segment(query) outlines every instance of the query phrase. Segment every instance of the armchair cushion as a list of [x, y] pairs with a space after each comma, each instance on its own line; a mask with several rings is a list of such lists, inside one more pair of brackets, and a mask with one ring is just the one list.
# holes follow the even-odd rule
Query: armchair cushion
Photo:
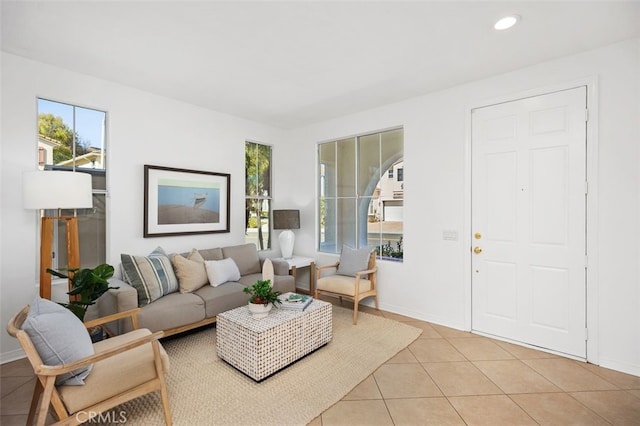
[[[23, 324], [23, 329], [30, 337], [40, 357], [45, 365], [55, 365], [66, 364], [94, 354], [94, 349], [89, 335], [81, 320], [66, 308], [56, 303], [37, 296], [31, 305], [26, 319]], [[60, 376], [56, 377], [56, 385], [82, 385], [94, 366], [90, 365]]]
[[[113, 396], [117, 395], [153, 379], [156, 375], [153, 350], [150, 343], [129, 350], [95, 363], [91, 376], [87, 378], [85, 386], [81, 388], [77, 387], [65, 386], [58, 388], [61, 397], [66, 407], [69, 412], [77, 412]], [[139, 329], [122, 335], [118, 335], [95, 344], [95, 353], [100, 353], [152, 333], [147, 329]], [[169, 368], [169, 359], [164, 349], [160, 345], [160, 353], [163, 366], [166, 372]]]
[[343, 245], [340, 257], [339, 265], [337, 270], [337, 274], [354, 277], [357, 272], [368, 270], [368, 264], [371, 251], [369, 248], [354, 249], [346, 245]]
[[[354, 297], [356, 296], [355, 291], [355, 280], [353, 277], [335, 274], [324, 277], [318, 280], [316, 286], [317, 290], [330, 292], [347, 296]], [[359, 293], [367, 292], [372, 290], [372, 284], [370, 280], [366, 279], [360, 279], [359, 286]]]
[[179, 287], [178, 279], [175, 275], [171, 261], [163, 249], [160, 246], [147, 256], [135, 256], [127, 254], [121, 254], [122, 267], [123, 275], [126, 281], [138, 291], [138, 306], [144, 306], [167, 294], [177, 291]]

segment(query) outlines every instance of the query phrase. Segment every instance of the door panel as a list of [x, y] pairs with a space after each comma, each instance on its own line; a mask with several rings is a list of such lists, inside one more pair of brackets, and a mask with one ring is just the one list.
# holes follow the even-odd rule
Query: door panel
[[586, 253], [586, 200], [585, 195], [586, 165], [586, 86], [472, 110], [472, 241], [475, 249], [472, 255], [472, 328], [478, 331], [584, 358], [586, 354], [585, 330], [586, 276], [584, 260]]
[[508, 284], [516, 281], [516, 266], [514, 263], [490, 261], [486, 263], [487, 286], [486, 307], [486, 314], [506, 320], [516, 320], [517, 293], [514, 286]]

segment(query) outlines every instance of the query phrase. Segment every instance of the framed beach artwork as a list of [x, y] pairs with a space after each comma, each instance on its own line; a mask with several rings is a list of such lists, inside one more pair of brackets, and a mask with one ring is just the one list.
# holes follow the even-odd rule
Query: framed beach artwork
[[230, 232], [230, 174], [147, 165], [144, 165], [144, 237]]

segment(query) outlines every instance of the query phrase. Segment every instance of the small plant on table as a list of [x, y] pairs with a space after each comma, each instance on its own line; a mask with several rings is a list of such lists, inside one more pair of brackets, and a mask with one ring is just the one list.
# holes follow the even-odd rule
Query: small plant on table
[[244, 292], [251, 295], [249, 302], [255, 304], [260, 304], [267, 305], [271, 303], [275, 305], [281, 303], [278, 297], [281, 293], [277, 291], [273, 291], [270, 280], [259, 280], [251, 286], [243, 289]]

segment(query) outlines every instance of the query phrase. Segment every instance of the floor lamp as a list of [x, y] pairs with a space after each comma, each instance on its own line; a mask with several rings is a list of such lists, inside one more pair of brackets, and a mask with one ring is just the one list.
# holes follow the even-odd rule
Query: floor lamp
[[273, 229], [283, 229], [279, 236], [279, 242], [283, 258], [288, 259], [292, 258], [295, 239], [295, 235], [291, 229], [299, 229], [300, 225], [299, 210], [273, 210]]
[[[31, 171], [23, 173], [23, 205], [25, 209], [41, 210], [40, 262], [39, 291], [41, 298], [51, 299], [51, 276], [46, 270], [52, 266], [52, 250], [54, 223], [58, 221], [64, 221], [66, 225], [67, 247], [67, 269], [75, 269], [80, 267], [80, 255], [77, 216], [60, 216], [60, 209], [92, 208], [92, 183], [91, 174], [67, 171]], [[46, 216], [44, 211], [49, 209], [58, 210], [58, 216]]]

